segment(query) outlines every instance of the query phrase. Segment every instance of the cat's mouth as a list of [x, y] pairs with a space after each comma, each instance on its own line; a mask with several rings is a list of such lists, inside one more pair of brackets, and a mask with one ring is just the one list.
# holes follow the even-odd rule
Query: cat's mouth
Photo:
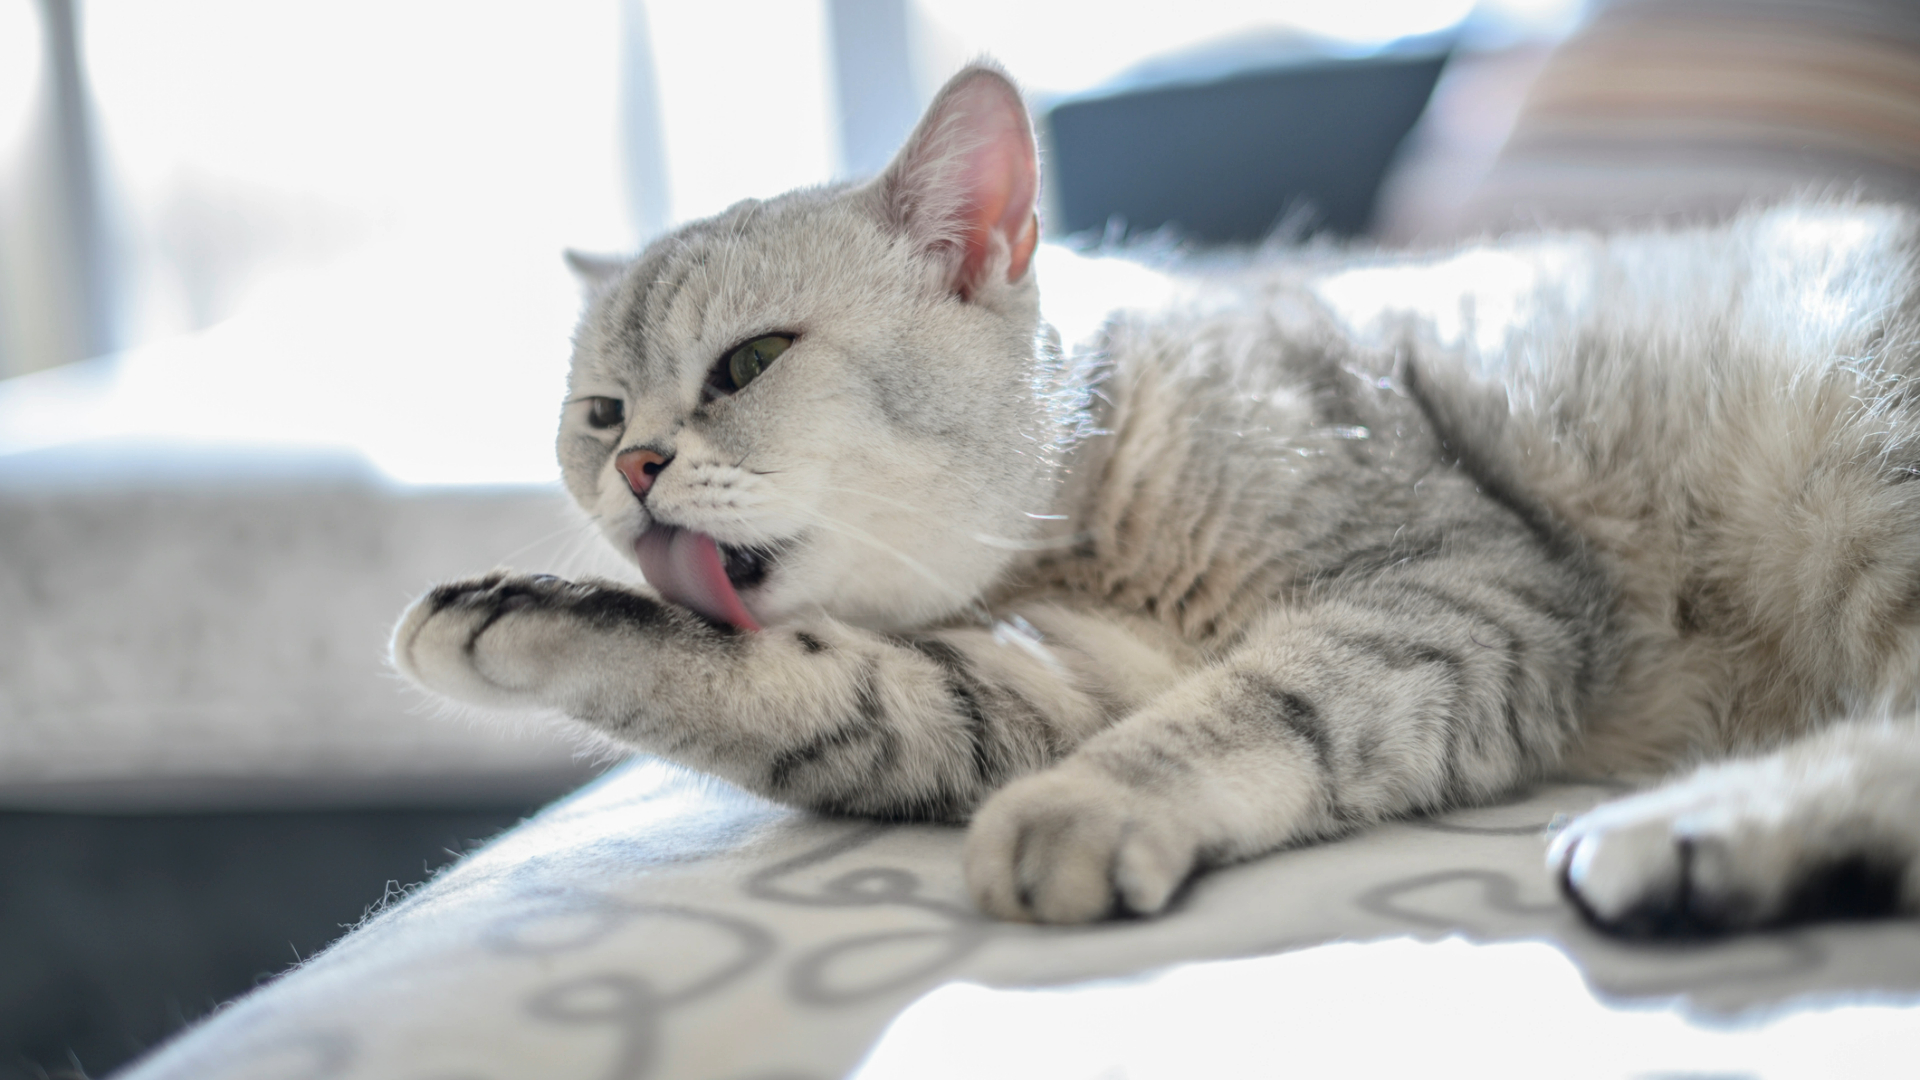
[[655, 521], [637, 540], [634, 548], [644, 576], [668, 601], [683, 605], [711, 619], [747, 630], [762, 629], [740, 598], [739, 592], [765, 582], [775, 552], [768, 549], [720, 544], [708, 535]]

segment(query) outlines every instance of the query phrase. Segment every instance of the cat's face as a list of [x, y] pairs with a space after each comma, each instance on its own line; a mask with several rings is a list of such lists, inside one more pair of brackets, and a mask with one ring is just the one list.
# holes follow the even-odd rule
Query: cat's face
[[974, 68], [950, 83], [888, 173], [867, 186], [794, 192], [765, 202], [750, 201], [665, 237], [599, 283], [579, 330], [557, 448], [568, 490], [665, 596], [723, 621], [750, 628], [820, 612], [879, 629], [912, 626], [961, 608], [992, 581], [1050, 504], [1055, 476], [1044, 451], [1062, 434], [1042, 392], [1050, 361], [1036, 351], [1037, 293], [1028, 266], [1033, 240], [1033, 144], [1017, 94], [997, 73]]

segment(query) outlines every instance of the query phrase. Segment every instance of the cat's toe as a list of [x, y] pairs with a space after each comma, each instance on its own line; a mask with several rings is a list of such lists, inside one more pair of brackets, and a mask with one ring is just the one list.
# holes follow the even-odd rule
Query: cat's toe
[[1571, 827], [1557, 839], [1553, 865], [1564, 894], [1591, 924], [1610, 933], [1632, 937], [1660, 936], [1689, 932], [1691, 896], [1690, 875], [1693, 850], [1689, 839], [1673, 835], [1670, 822], [1657, 818], [1610, 827], [1605, 824]]
[[390, 645], [393, 667], [422, 686], [458, 700], [485, 705], [522, 705], [541, 672], [529, 669], [530, 650], [518, 638], [526, 637], [525, 619], [516, 616], [555, 608], [575, 585], [549, 575], [515, 575], [503, 570], [434, 588], [418, 600], [401, 616]]
[[987, 913], [1002, 919], [1062, 924], [1082, 923], [1125, 915], [1146, 915], [1161, 911], [1192, 870], [1195, 850], [1175, 826], [1172, 814], [1142, 806], [1138, 794], [1083, 772], [1062, 768], [1025, 778], [997, 794], [977, 814], [968, 834], [966, 874], [977, 904]]

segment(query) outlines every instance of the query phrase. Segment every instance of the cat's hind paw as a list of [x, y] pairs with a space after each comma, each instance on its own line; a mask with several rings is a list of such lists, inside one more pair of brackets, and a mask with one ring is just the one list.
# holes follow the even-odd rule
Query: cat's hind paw
[[1622, 937], [1707, 936], [1817, 919], [1873, 917], [1912, 909], [1920, 874], [1914, 855], [1913, 826], [1879, 821], [1870, 793], [1818, 784], [1779, 758], [1714, 766], [1673, 784], [1601, 806], [1575, 820], [1554, 839], [1547, 860], [1564, 893], [1591, 925]]
[[1067, 765], [1018, 780], [988, 800], [970, 825], [966, 849], [966, 878], [976, 902], [985, 913], [1005, 920], [1050, 923], [1083, 923], [1117, 916], [1154, 914], [1162, 910], [1195, 867], [1197, 844], [1180, 825], [1175, 811], [1088, 769]]

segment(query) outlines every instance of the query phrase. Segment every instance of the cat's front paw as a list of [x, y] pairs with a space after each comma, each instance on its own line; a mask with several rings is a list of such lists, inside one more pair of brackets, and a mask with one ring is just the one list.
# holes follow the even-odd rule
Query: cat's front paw
[[1554, 840], [1547, 859], [1565, 894], [1593, 926], [1623, 937], [1651, 937], [1720, 934], [1811, 919], [1861, 917], [1893, 913], [1905, 907], [1903, 878], [1914, 877], [1912, 841], [1858, 806], [1864, 792], [1815, 783], [1772, 760], [1712, 766], [1682, 781], [1598, 807], [1569, 824]]
[[[551, 575], [525, 575], [498, 571], [437, 587], [416, 601], [403, 615], [392, 636], [391, 655], [395, 668], [425, 688], [466, 703], [493, 706], [552, 705], [555, 687], [571, 657], [578, 653], [582, 602], [607, 588], [596, 584], [571, 582]], [[651, 604], [657, 602], [635, 595], [632, 601]]]
[[966, 844], [966, 878], [976, 902], [988, 915], [1008, 920], [1050, 923], [1081, 923], [1124, 915], [1159, 913], [1193, 870], [1198, 844], [1182, 825], [1176, 809], [1087, 767], [1070, 763], [1018, 780], [990, 798], [972, 820]]

